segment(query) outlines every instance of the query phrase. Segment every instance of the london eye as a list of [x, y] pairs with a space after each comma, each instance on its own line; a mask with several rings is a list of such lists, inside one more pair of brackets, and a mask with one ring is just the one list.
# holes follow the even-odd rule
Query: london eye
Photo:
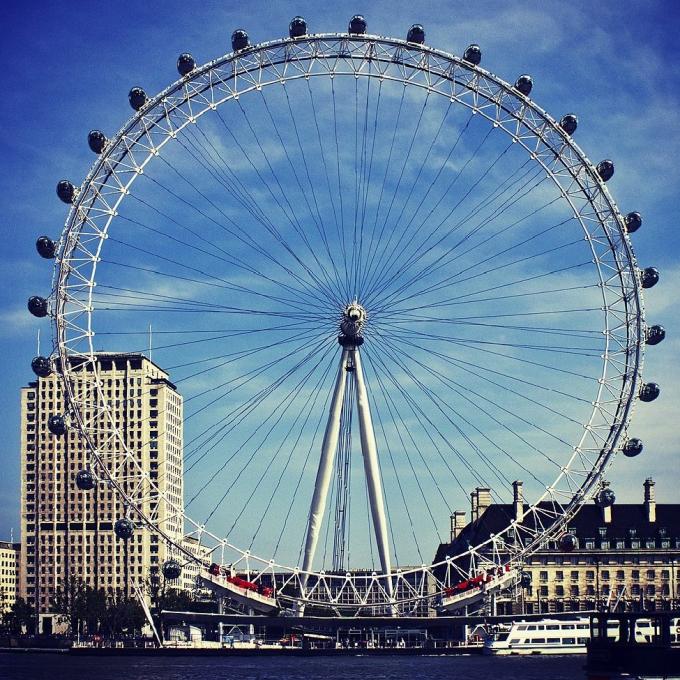
[[[480, 46], [471, 44], [459, 56], [427, 46], [423, 26], [413, 25], [402, 40], [370, 34], [363, 16], [354, 16], [344, 33], [311, 33], [302, 17], [293, 18], [286, 38], [253, 44], [244, 30], [234, 31], [230, 53], [202, 64], [186, 52], [177, 59], [179, 78], [155, 96], [136, 85], [129, 93], [132, 115], [114, 135], [93, 129], [86, 139], [96, 158], [82, 182], [59, 181], [57, 195], [70, 209], [61, 235], [37, 239], [38, 253], [54, 262], [52, 292], [29, 300], [30, 312], [53, 320], [53, 353], [33, 359], [35, 374], [59, 373], [69, 409], [49, 421], [55, 437], [73, 428], [88, 443], [89, 463], [73, 481], [84, 494], [98, 483], [114, 490], [122, 508], [115, 532], [125, 541], [142, 525], [156, 532], [175, 555], [164, 567], [170, 579], [191, 562], [235, 595], [251, 589], [255, 610], [311, 609], [351, 616], [367, 612], [410, 613], [427, 601], [454, 609], [469, 595], [454, 585], [477, 579], [504, 589], [520, 582], [524, 558], [548, 539], [569, 545], [569, 521], [587, 500], [610, 506], [616, 497], [601, 481], [615, 456], [642, 452], [629, 423], [636, 403], [654, 401], [660, 387], [641, 378], [644, 349], [663, 340], [664, 328], [645, 321], [642, 291], [658, 283], [658, 270], [637, 264], [630, 237], [643, 223], [637, 211], [619, 210], [606, 185], [615, 172], [612, 160], [590, 161], [576, 141], [579, 119], [571, 112], [554, 118], [533, 101], [541, 86], [524, 73], [506, 81], [484, 69]], [[182, 438], [184, 490], [179, 495], [148, 473], [143, 462], [154, 442], [130, 439], [121, 415], [129, 405], [109, 393], [97, 365], [105, 352], [143, 352], [166, 373], [183, 398], [183, 433], [165, 431], [161, 410], [156, 431]], [[484, 488], [495, 502], [507, 502], [515, 480], [523, 480], [528, 523], [509, 518], [502, 532], [433, 563], [434, 546], [446, 543], [449, 517], [469, 500], [470, 488]], [[156, 510], [160, 502], [182, 525], [178, 534]], [[192, 536], [202, 550], [187, 551], [183, 536]]]

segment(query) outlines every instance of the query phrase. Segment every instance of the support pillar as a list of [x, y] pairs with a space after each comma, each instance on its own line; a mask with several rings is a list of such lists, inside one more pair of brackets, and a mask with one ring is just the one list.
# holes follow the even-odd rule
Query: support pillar
[[371, 417], [369, 401], [364, 378], [359, 349], [351, 349], [356, 375], [356, 388], [361, 442], [369, 499], [377, 546], [382, 570], [386, 577], [386, 585], [389, 596], [393, 596], [393, 588], [391, 574], [391, 560], [389, 551], [388, 534], [381, 478], [379, 468], [375, 436]]
[[308, 573], [312, 568], [328, 497], [334, 462], [338, 444], [341, 414], [345, 393], [347, 378], [346, 366], [350, 350], [343, 348], [334, 390], [329, 411], [329, 416], [324, 436], [321, 454], [309, 516], [303, 563], [302, 586], [306, 586], [308, 578]]

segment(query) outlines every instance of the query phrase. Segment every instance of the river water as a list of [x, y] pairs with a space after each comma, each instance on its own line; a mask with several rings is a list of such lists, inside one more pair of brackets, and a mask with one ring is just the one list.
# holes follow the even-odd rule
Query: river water
[[0, 680], [232, 680], [307, 680], [311, 679], [334, 680], [578, 680], [586, 678], [583, 669], [586, 656], [516, 657], [449, 656], [405, 657], [318, 657], [296, 658], [281, 656], [254, 658], [241, 657], [191, 658], [125, 657], [73, 657], [67, 654], [0, 653]]

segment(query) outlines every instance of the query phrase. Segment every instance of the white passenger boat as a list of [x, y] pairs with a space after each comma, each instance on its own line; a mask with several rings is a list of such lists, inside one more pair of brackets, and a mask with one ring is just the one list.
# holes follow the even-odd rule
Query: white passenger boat
[[[491, 632], [485, 641], [483, 650], [485, 654], [500, 655], [585, 654], [587, 643], [590, 637], [590, 621], [588, 617], [560, 620], [547, 618], [533, 621], [517, 621], [508, 626]], [[651, 642], [654, 635], [653, 623], [647, 619], [639, 619], [636, 624], [636, 641], [640, 643]], [[671, 643], [675, 644], [680, 642], [680, 619], [673, 619], [671, 626]], [[614, 640], [618, 639], [618, 622], [608, 621], [608, 636]]]

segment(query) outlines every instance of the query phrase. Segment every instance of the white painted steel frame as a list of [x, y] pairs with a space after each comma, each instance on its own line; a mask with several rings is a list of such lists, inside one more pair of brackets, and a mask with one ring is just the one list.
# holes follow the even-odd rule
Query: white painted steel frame
[[[551, 178], [581, 224], [592, 253], [601, 288], [606, 346], [597, 397], [581, 438], [557, 478], [525, 513], [533, 515], [537, 531], [512, 522], [502, 533], [439, 564], [394, 573], [395, 597], [403, 610], [442, 591], [453, 575], [509, 560], [516, 565], [541, 542], [558, 534], [584, 501], [592, 495], [601, 476], [623, 442], [637, 392], [643, 358], [645, 322], [638, 268], [621, 215], [592, 163], [551, 116], [498, 77], [451, 54], [420, 45], [368, 35], [323, 34], [263, 43], [204, 64], [151, 99], [110, 141], [81, 186], [59, 242], [50, 311], [55, 320], [54, 343], [72, 423], [79, 428], [90, 445], [95, 473], [116, 489], [128, 506], [130, 515], [166, 534], [142, 509], [151, 495], [163, 495], [138, 467], [134, 456], [118, 433], [98, 379], [93, 343], [92, 298], [98, 264], [111, 221], [135, 180], [169, 140], [206, 113], [231, 100], [291, 79], [350, 75], [399, 81], [448, 98], [486, 118], [518, 143]], [[375, 574], [366, 593], [353, 586], [354, 577], [317, 573], [277, 564], [238, 548], [186, 517], [191, 533], [215, 549], [215, 556], [248, 571], [288, 573], [286, 584], [291, 601], [304, 592], [304, 601], [333, 607], [344, 613], [357, 613], [392, 601], [385, 580]], [[348, 591], [355, 594], [356, 604], [341, 610], [339, 602]], [[66, 356], [82, 358], [82, 368], [71, 368]], [[87, 368], [93, 372], [94, 380], [87, 379]], [[309, 590], [302, 586], [312, 580]]]

